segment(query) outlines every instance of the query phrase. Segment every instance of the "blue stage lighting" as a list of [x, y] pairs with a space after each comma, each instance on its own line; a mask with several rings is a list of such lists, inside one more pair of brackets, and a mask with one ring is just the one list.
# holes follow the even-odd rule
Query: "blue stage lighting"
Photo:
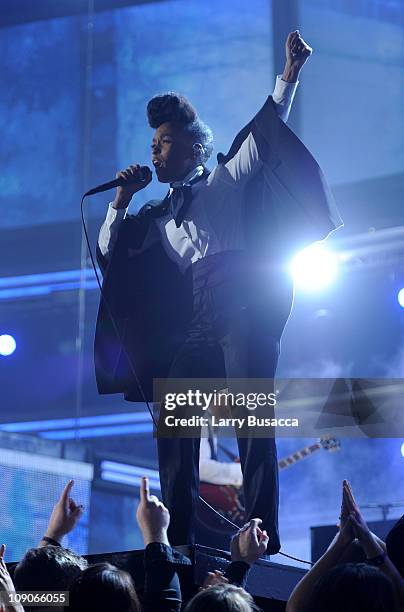
[[322, 243], [316, 243], [308, 247], [297, 254], [292, 261], [290, 267], [292, 275], [297, 286], [307, 290], [319, 290], [325, 288], [333, 282], [337, 274], [337, 255], [326, 249]]
[[404, 308], [404, 288], [402, 288], [398, 293], [397, 298], [399, 303], [402, 308]]
[[2, 334], [4, 335], [0, 335], [0, 355], [4, 356], [8, 356], [15, 352], [16, 346], [16, 342], [13, 336], [12, 336], [8, 334]]

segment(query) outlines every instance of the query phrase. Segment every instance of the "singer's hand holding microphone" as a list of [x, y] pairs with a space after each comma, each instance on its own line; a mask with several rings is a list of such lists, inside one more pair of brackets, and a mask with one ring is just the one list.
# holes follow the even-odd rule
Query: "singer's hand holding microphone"
[[146, 166], [141, 166], [137, 164], [135, 165], [131, 165], [124, 170], [117, 173], [116, 178], [122, 180], [122, 184], [117, 187], [116, 194], [112, 207], [118, 209], [126, 208], [129, 204], [131, 199], [134, 194], [147, 186], [152, 180], [152, 171]]

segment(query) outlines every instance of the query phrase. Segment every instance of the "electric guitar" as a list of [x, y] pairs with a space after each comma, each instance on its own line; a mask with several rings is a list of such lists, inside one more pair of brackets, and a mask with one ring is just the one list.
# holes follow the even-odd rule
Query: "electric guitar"
[[[202, 523], [208, 529], [222, 532], [225, 527], [232, 531], [234, 530], [225, 519], [229, 520], [233, 523], [241, 527], [246, 521], [245, 511], [243, 502], [242, 489], [233, 485], [220, 485], [200, 482], [200, 496], [211, 506], [224, 517], [224, 519], [212, 513], [210, 509], [202, 502], [199, 504], [197, 516], [198, 521]], [[278, 466], [279, 470], [285, 469], [310, 456], [318, 450], [323, 449], [330, 452], [334, 452], [340, 449], [341, 443], [339, 439], [329, 436], [324, 436], [315, 443], [299, 450], [278, 461]]]

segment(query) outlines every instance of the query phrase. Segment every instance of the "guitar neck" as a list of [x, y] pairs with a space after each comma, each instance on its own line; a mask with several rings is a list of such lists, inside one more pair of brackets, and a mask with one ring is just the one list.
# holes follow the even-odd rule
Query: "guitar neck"
[[288, 467], [309, 456], [323, 447], [320, 443], [316, 443], [305, 447], [291, 454], [286, 457], [279, 460], [278, 465], [279, 469], [284, 469]]

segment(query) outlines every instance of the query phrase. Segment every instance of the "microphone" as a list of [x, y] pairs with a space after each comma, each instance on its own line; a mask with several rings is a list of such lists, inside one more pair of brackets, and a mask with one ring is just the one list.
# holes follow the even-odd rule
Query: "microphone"
[[106, 191], [117, 187], [135, 183], [144, 182], [148, 179], [151, 172], [150, 168], [146, 166], [142, 166], [139, 171], [139, 173], [130, 180], [122, 178], [118, 178], [108, 182], [99, 185], [88, 191], [84, 194], [84, 197], [92, 195]]

